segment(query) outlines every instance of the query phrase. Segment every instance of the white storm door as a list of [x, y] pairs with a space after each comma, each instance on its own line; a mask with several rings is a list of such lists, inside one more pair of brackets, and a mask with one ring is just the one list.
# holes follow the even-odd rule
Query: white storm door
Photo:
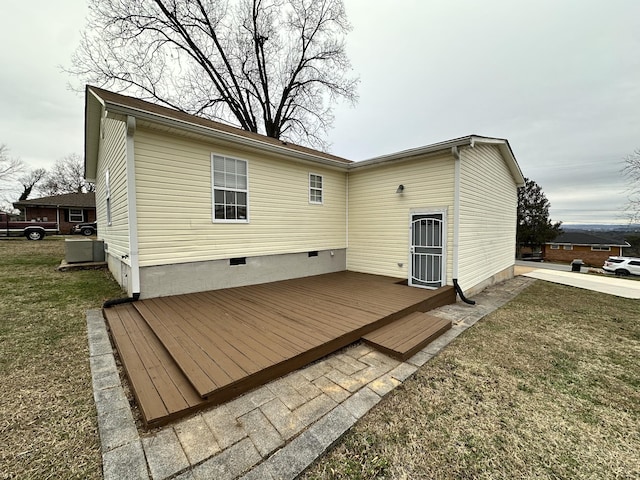
[[416, 213], [411, 215], [410, 238], [410, 266], [409, 285], [427, 288], [440, 288], [444, 283], [445, 263], [444, 259], [445, 247], [445, 225], [443, 213]]

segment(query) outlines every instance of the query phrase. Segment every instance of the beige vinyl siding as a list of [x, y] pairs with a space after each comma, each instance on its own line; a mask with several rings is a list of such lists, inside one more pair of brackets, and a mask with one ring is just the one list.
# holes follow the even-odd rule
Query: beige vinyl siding
[[[346, 173], [312, 165], [306, 165], [251, 152], [220, 147], [213, 143], [161, 132], [138, 126], [135, 137], [136, 180], [140, 266], [146, 266], [289, 253], [342, 248], [346, 248]], [[212, 216], [211, 153], [248, 161], [248, 223], [213, 223]], [[309, 204], [309, 172], [323, 175], [323, 205]]]
[[514, 264], [516, 227], [517, 189], [515, 182], [497, 147], [489, 145], [482, 145], [462, 150], [460, 190], [459, 272], [460, 276], [459, 281], [462, 288], [468, 289]]
[[[98, 236], [106, 242], [108, 253], [120, 259], [124, 255], [129, 255], [128, 203], [127, 194], [126, 163], [126, 123], [124, 118], [114, 118], [106, 117], [103, 121], [103, 137], [100, 143], [96, 189], [96, 206], [98, 226]], [[107, 169], [109, 170], [111, 199], [111, 225], [107, 225], [106, 193], [105, 176]]]
[[[453, 220], [452, 216], [454, 193], [454, 166], [453, 159], [450, 155], [424, 158], [408, 161], [396, 161], [389, 165], [371, 167], [349, 172], [349, 231], [347, 263], [348, 270], [408, 279], [410, 211], [420, 209], [428, 210], [439, 209], [447, 209], [447, 279], [450, 284], [453, 231]], [[395, 193], [399, 183], [405, 186], [403, 194]]]

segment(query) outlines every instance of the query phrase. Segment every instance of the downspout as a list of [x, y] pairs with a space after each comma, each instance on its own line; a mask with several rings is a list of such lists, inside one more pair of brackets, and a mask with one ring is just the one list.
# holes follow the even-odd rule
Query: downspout
[[112, 307], [113, 306], [126, 303], [130, 303], [138, 300], [140, 295], [139, 293], [134, 293], [132, 297], [122, 298], [111, 299], [104, 302], [102, 306], [103, 309]]
[[140, 296], [139, 249], [137, 227], [137, 212], [135, 182], [134, 138], [136, 127], [136, 121], [134, 116], [127, 116], [126, 158], [127, 201], [128, 210], [129, 254], [131, 273], [131, 288], [132, 296], [127, 298], [120, 298], [108, 300], [103, 304], [103, 308], [108, 308], [115, 305], [137, 301]]
[[135, 182], [136, 178], [135, 173], [134, 138], [136, 128], [136, 119], [132, 116], [127, 116], [127, 155], [126, 159], [127, 163], [126, 167], [128, 209], [129, 231], [129, 244], [132, 281], [132, 295], [140, 295], [139, 248], [137, 227], [138, 223], [137, 218], [137, 207]]
[[471, 305], [475, 305], [475, 301], [466, 298], [458, 282], [459, 268], [459, 239], [460, 217], [460, 187], [461, 165], [461, 156], [457, 146], [453, 146], [451, 151], [455, 161], [454, 180], [454, 217], [453, 250], [452, 271], [453, 269], [453, 284], [456, 291], [462, 301]]
[[346, 172], [346, 202], [345, 215], [346, 227], [345, 244], [346, 248], [345, 257], [345, 263], [349, 262], [348, 261], [349, 243], [349, 172]]

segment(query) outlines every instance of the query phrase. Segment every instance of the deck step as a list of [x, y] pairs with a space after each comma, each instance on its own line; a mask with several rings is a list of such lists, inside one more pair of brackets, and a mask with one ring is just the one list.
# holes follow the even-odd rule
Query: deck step
[[392, 357], [403, 361], [409, 358], [451, 328], [451, 321], [440, 318], [421, 312], [414, 312], [372, 332], [361, 338], [375, 348]]

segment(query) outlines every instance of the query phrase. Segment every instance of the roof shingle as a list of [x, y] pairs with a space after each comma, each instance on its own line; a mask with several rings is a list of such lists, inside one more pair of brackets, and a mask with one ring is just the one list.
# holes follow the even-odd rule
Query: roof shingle
[[26, 200], [12, 203], [17, 208], [21, 206], [35, 206], [66, 207], [76, 207], [95, 208], [95, 192], [90, 192], [88, 193], [71, 193]]
[[586, 245], [622, 246], [629, 245], [623, 242], [622, 244], [618, 241], [604, 238], [581, 232], [564, 232], [558, 236], [552, 241], [546, 243], [561, 244]]

